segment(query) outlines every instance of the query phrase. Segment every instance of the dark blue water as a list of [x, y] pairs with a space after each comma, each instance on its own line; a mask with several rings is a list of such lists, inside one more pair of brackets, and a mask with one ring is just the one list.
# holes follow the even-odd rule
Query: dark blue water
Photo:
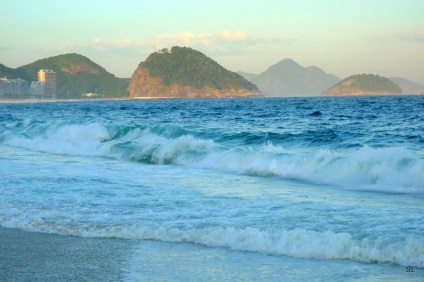
[[[424, 96], [403, 96], [399, 97], [379, 97], [248, 99], [103, 101], [0, 104], [0, 226], [35, 231], [77, 236], [122, 238], [141, 241], [139, 249], [128, 255], [128, 280], [156, 279], [161, 271], [171, 267], [182, 277], [186, 277], [186, 266], [177, 261], [169, 262], [169, 257], [183, 257], [194, 262], [193, 277], [200, 278], [202, 274], [213, 280], [245, 274], [245, 280], [309, 279], [311, 275], [310, 269], [340, 268], [332, 273], [316, 274], [319, 280], [339, 280], [404, 278], [406, 265], [420, 270], [412, 278], [422, 277], [424, 262], [424, 112]], [[218, 263], [210, 257], [224, 262], [237, 261], [241, 262], [220, 272], [206, 272]], [[298, 276], [279, 272], [282, 264], [299, 269]], [[268, 265], [269, 269], [252, 267], [256, 265]], [[147, 273], [142, 269], [151, 264], [151, 270]]]

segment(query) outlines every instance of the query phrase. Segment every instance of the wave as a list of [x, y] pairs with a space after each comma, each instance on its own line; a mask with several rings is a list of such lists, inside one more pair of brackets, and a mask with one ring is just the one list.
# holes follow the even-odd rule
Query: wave
[[236, 146], [230, 142], [222, 143], [206, 138], [202, 138], [202, 134], [175, 127], [159, 127], [145, 128], [125, 126], [106, 126], [96, 123], [82, 125], [57, 123], [53, 126], [47, 127], [39, 123], [27, 120], [22, 123], [9, 125], [0, 135], [0, 143], [7, 145], [45, 153], [105, 157], [156, 165], [183, 165], [197, 168], [219, 170], [227, 172], [267, 177], [271, 176], [322, 184], [333, 185], [349, 189], [379, 191], [398, 193], [424, 193], [424, 159], [416, 153], [403, 148], [373, 148], [365, 146], [358, 149], [340, 150], [309, 148], [287, 148], [275, 145], [270, 142], [260, 145]]
[[20, 228], [31, 231], [76, 236], [102, 238], [115, 238], [137, 240], [150, 240], [181, 243], [191, 243], [211, 247], [222, 247], [237, 251], [246, 251], [279, 256], [288, 256], [306, 259], [317, 259], [334, 260], [339, 259], [370, 263], [391, 263], [408, 266], [424, 267], [424, 241], [422, 237], [409, 236], [402, 238], [388, 235], [383, 237], [356, 239], [348, 232], [338, 233], [331, 231], [317, 231], [302, 229], [285, 230], [272, 232], [255, 228], [214, 227], [199, 229], [190, 229], [186, 230], [174, 228], [158, 227], [148, 227], [137, 224], [130, 226], [106, 226], [99, 224], [92, 226], [78, 226], [75, 222], [70, 226], [53, 226], [39, 218], [24, 226], [9, 226], [3, 222], [4, 227]]
[[104, 230], [88, 230], [84, 232], [83, 236], [117, 237], [127, 239], [158, 240], [158, 241], [194, 243], [210, 247], [223, 247], [238, 251], [248, 251], [274, 255], [279, 255], [310, 259], [325, 259], [329, 260], [344, 259], [369, 263], [392, 263], [411, 266], [424, 267], [424, 242], [422, 238], [408, 237], [400, 240], [389, 237], [380, 237], [376, 239], [369, 239], [355, 240], [350, 233], [337, 233], [330, 231], [321, 232], [302, 229], [286, 230], [279, 232], [271, 232], [254, 228], [239, 229], [231, 227], [220, 227], [188, 230], [160, 228], [155, 229], [138, 226], [131, 227], [111, 227]]

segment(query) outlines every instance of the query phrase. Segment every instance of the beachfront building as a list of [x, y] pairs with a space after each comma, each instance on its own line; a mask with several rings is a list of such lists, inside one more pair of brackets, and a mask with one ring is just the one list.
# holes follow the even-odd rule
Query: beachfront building
[[55, 98], [56, 96], [56, 72], [52, 70], [42, 69], [38, 72], [38, 82], [44, 84], [44, 94], [43, 96]]
[[13, 93], [18, 96], [21, 97], [27, 96], [28, 94], [29, 87], [28, 86], [28, 82], [23, 79], [19, 78], [15, 79], [13, 79]]
[[21, 98], [27, 95], [28, 93], [28, 83], [24, 80], [20, 78], [13, 79], [1, 78], [0, 79], [0, 98]]
[[11, 85], [10, 80], [4, 77], [5, 78], [0, 78], [0, 97], [3, 98], [9, 95], [11, 91]]
[[30, 85], [30, 96], [35, 97], [43, 97], [44, 93], [44, 83], [43, 83], [36, 81], [32, 81]]

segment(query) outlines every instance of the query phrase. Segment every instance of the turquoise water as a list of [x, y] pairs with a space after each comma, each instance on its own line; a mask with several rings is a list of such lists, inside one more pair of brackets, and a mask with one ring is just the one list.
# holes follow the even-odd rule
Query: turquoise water
[[[128, 254], [128, 263], [124, 270], [128, 281], [175, 280], [265, 280], [269, 281], [294, 280], [336, 280], [341, 281], [419, 279], [424, 278], [424, 97], [404, 97], [313, 98], [197, 100], [103, 101], [41, 103], [0, 104], [0, 226], [19, 229], [72, 236], [122, 238], [139, 242], [138, 247]], [[405, 272], [409, 266], [416, 272]]]

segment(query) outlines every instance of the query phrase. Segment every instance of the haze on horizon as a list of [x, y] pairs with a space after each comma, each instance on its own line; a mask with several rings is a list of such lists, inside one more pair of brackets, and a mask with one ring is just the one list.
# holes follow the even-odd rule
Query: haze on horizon
[[156, 50], [177, 45], [190, 47], [202, 52], [230, 70], [254, 73], [260, 73], [285, 58], [291, 58], [303, 66], [315, 65], [327, 72], [343, 78], [352, 74], [372, 73], [390, 77], [402, 77], [424, 84], [424, 23], [422, 16], [424, 0], [374, 0], [318, 1], [246, 0], [216, 1], [192, 0], [178, 1], [92, 0], [78, 3], [60, 0], [26, 1], [2, 0], [3, 15], [0, 19], [0, 63], [13, 68], [28, 64], [42, 58], [69, 53], [76, 53], [86, 56], [119, 77], [130, 77], [139, 63]]

